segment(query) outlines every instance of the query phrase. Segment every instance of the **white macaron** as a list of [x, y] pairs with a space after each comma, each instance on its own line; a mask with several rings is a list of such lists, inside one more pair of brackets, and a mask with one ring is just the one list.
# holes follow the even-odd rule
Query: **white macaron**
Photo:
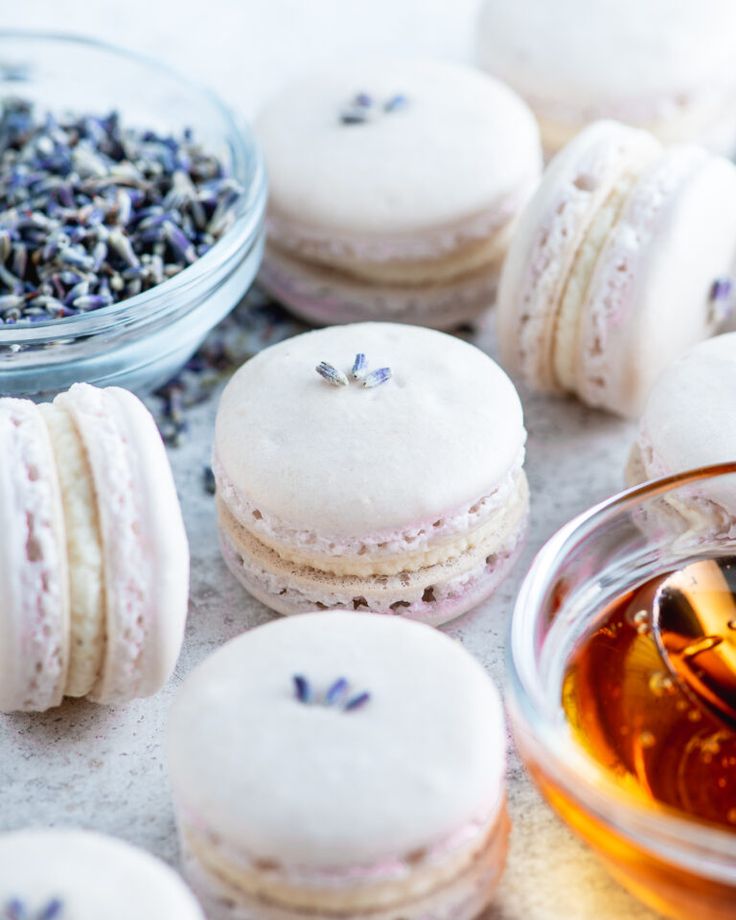
[[614, 119], [649, 130], [665, 142], [699, 142], [720, 153], [733, 153], [736, 142], [736, 7], [731, 0], [589, 0], [526, 0], [514, 3], [507, 0], [485, 0], [478, 26], [478, 59], [484, 68], [513, 87], [530, 104], [540, 123], [545, 149], [551, 153], [565, 145], [583, 126], [600, 119]]
[[88, 831], [38, 829], [0, 835], [0, 916], [5, 920], [141, 920], [205, 920], [200, 907], [179, 876], [167, 866], [147, 853], [118, 840]]
[[494, 79], [465, 66], [432, 60], [360, 59], [301, 77], [264, 107], [256, 123], [269, 171], [268, 247], [260, 277], [265, 286], [296, 313], [321, 324], [372, 319], [404, 321], [444, 328], [472, 319], [492, 304], [499, 270], [514, 220], [539, 178], [541, 155], [537, 128], [529, 109], [512, 91]]
[[553, 159], [521, 218], [503, 270], [498, 299], [498, 323], [502, 362], [536, 391], [575, 394], [585, 403], [627, 416], [638, 416], [653, 382], [663, 369], [690, 346], [716, 332], [731, 307], [731, 281], [736, 253], [736, 166], [694, 145], [662, 146], [651, 134], [613, 122], [600, 122], [587, 128]]
[[169, 765], [188, 878], [212, 920], [239, 920], [244, 917], [286, 920], [332, 917], [371, 920], [472, 920], [487, 906], [504, 864], [508, 830], [504, 791], [505, 736], [500, 698], [481, 666], [458, 643], [428, 627], [398, 618], [330, 611], [276, 621], [249, 631], [214, 653], [188, 677], [174, 705], [169, 726]]

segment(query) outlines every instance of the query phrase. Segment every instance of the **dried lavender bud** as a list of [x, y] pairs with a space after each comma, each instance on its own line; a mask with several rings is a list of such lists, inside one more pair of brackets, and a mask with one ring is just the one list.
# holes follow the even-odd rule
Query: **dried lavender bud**
[[391, 113], [404, 108], [408, 105], [408, 98], [402, 94], [397, 94], [385, 102], [384, 107], [384, 112]]
[[313, 696], [311, 687], [307, 679], [301, 675], [294, 675], [293, 680], [296, 698], [303, 703], [311, 703]]
[[328, 689], [325, 696], [325, 705], [332, 705], [340, 701], [348, 691], [349, 685], [347, 681], [344, 677], [340, 677]]
[[390, 380], [392, 376], [392, 370], [388, 367], [384, 367], [376, 370], [372, 371], [365, 376], [362, 382], [363, 387], [370, 388], [378, 386]]
[[361, 353], [358, 353], [355, 358], [353, 366], [351, 371], [351, 375], [354, 380], [360, 380], [365, 377], [367, 370], [367, 362], [365, 354]]
[[208, 495], [216, 495], [216, 482], [213, 470], [208, 464], [203, 470], [203, 482], [204, 490]]
[[344, 710], [347, 712], [353, 711], [363, 707], [365, 705], [370, 701], [371, 697], [370, 693], [366, 691], [354, 697], [346, 703]]
[[[46, 319], [58, 319], [103, 307], [149, 289], [180, 272], [208, 250], [233, 223], [235, 206], [243, 191], [218, 159], [195, 142], [190, 129], [178, 137], [123, 126], [116, 112], [103, 116], [88, 114], [59, 118], [52, 114], [36, 118], [32, 104], [19, 98], [0, 99], [0, 298], [14, 296], [22, 299], [7, 312], [0, 306], [0, 324], [37, 319], [38, 296], [53, 296], [64, 308], [49, 310]], [[83, 282], [88, 286], [83, 291], [71, 289]]]
[[320, 376], [329, 383], [334, 386], [348, 386], [349, 380], [345, 374], [326, 362], [321, 362], [315, 369]]

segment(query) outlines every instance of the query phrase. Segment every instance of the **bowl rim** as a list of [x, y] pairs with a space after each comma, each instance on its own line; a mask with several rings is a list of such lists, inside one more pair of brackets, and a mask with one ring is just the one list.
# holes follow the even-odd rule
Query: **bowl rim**
[[736, 462], [725, 462], [655, 479], [617, 493], [578, 515], [558, 530], [542, 547], [533, 560], [519, 591], [510, 622], [507, 650], [507, 686], [514, 733], [519, 738], [527, 732], [544, 755], [544, 767], [582, 807], [619, 835], [693, 872], [731, 885], [736, 884], [736, 833], [690, 819], [675, 809], [667, 806], [643, 806], [636, 798], [619, 787], [561, 731], [559, 694], [551, 694], [537, 667], [537, 654], [540, 649], [540, 624], [562, 560], [590, 534], [623, 510], [682, 486], [736, 473]]
[[[178, 302], [189, 305], [186, 297], [178, 298], [180, 292], [228, 263], [246, 246], [255, 242], [264, 217], [267, 191], [266, 171], [262, 150], [248, 122], [238, 114], [211, 88], [152, 56], [117, 44], [78, 33], [44, 29], [0, 28], [0, 41], [50, 42], [97, 49], [172, 78], [187, 91], [197, 95], [217, 114], [224, 127], [227, 145], [232, 155], [231, 175], [244, 186], [244, 193], [234, 205], [235, 221], [204, 255], [172, 277], [139, 294], [101, 308], [74, 316], [31, 323], [26, 321], [0, 326], [0, 350], [21, 346], [41, 346], [79, 337], [87, 337], [109, 330], [125, 320], [142, 325], [158, 320]], [[8, 366], [2, 373], [13, 372]]]

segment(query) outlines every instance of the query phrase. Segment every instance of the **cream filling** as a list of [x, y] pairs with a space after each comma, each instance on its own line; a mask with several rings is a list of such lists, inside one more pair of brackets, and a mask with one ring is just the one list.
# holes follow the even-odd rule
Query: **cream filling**
[[581, 369], [580, 343], [583, 318], [588, 305], [587, 295], [597, 262], [626, 202], [642, 172], [641, 168], [624, 174], [594, 216], [572, 262], [559, 303], [555, 324], [552, 355], [554, 372], [558, 386], [569, 392], [576, 392], [578, 387], [577, 377]]
[[70, 623], [70, 657], [65, 689], [65, 696], [84, 697], [91, 691], [99, 679], [103, 665], [106, 643], [106, 623], [103, 554], [96, 499], [90, 466], [78, 432], [70, 415], [64, 410], [52, 404], [39, 405], [52, 442], [60, 484], [66, 529], [66, 549], [69, 565]]
[[317, 915], [375, 911], [398, 906], [421, 898], [450, 884], [482, 856], [491, 851], [498, 837], [506, 834], [505, 810], [501, 802], [490, 816], [468, 824], [445, 841], [432, 847], [372, 866], [321, 870], [284, 866], [270, 860], [248, 859], [189, 824], [183, 823], [182, 834], [186, 848], [207, 872], [246, 896], [296, 910], [313, 912]]

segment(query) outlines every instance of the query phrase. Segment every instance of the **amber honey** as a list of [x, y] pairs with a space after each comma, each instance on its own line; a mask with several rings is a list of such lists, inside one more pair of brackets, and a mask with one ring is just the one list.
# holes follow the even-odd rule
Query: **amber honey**
[[[562, 689], [562, 705], [575, 741], [624, 795], [655, 815], [671, 809], [704, 826], [733, 832], [736, 848], [736, 734], [705, 706], [667, 668], [652, 630], [653, 599], [666, 574], [620, 597], [604, 611], [591, 632], [580, 641], [569, 658]], [[725, 920], [736, 916], [736, 889], [696, 871], [688, 872], [654, 850], [638, 844], [634, 835], [618, 831], [583, 807], [568, 787], [560, 786], [548, 772], [531, 737], [528, 745], [519, 737], [522, 753], [539, 787], [564, 820], [600, 853], [611, 872], [637, 896], [670, 918], [691, 918], [696, 911], [699, 920]]]
[[582, 642], [571, 657], [563, 685], [563, 707], [578, 744], [629, 792], [651, 803], [672, 807], [698, 820], [736, 829], [736, 736], [669, 672], [652, 632], [652, 601], [663, 576], [620, 598], [607, 609], [594, 632]]

